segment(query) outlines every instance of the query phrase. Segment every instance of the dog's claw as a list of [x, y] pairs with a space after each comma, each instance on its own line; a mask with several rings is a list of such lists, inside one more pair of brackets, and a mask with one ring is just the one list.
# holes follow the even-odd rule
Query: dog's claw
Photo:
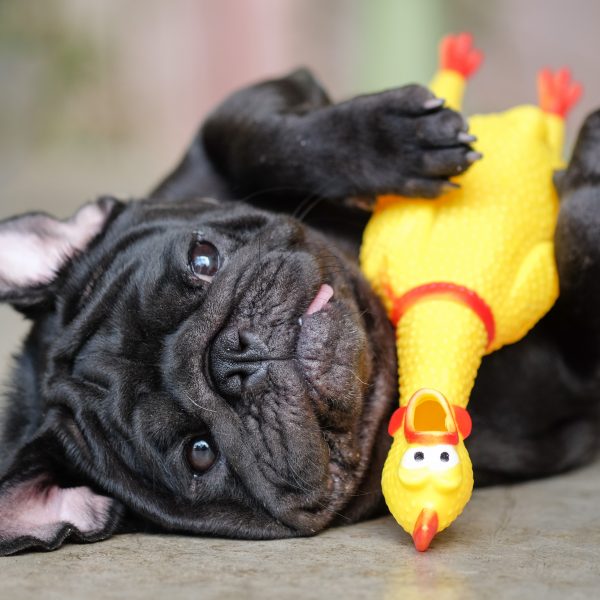
[[461, 185], [456, 183], [449, 181], [442, 184], [441, 188], [440, 188], [442, 193], [445, 193], [453, 190], [460, 189]]
[[469, 144], [474, 142], [477, 141], [477, 137], [471, 134], [464, 132], [460, 132], [457, 138], [460, 143], [462, 143]]
[[425, 110], [433, 110], [439, 108], [444, 104], [445, 100], [446, 99], [440, 98], [430, 98], [424, 102], [423, 106]]
[[469, 151], [465, 156], [466, 161], [471, 164], [483, 158], [483, 154], [479, 152], [473, 151]]

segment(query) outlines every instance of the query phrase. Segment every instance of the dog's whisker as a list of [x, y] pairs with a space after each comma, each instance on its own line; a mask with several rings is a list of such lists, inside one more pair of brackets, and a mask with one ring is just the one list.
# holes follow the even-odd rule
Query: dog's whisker
[[198, 402], [193, 399], [188, 393], [184, 392], [183, 392], [188, 401], [195, 406], [200, 409], [206, 411], [214, 413], [217, 413], [218, 411], [207, 407], [202, 405]]

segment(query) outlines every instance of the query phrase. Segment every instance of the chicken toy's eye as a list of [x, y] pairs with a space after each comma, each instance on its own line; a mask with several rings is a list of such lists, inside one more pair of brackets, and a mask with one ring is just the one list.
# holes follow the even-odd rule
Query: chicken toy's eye
[[449, 469], [455, 466], [459, 463], [459, 458], [455, 448], [450, 445], [439, 445], [431, 449], [432, 453], [430, 463], [430, 467], [437, 470], [444, 470]]
[[416, 469], [428, 466], [430, 449], [423, 447], [413, 447], [408, 449], [402, 457], [401, 466], [408, 469]]
[[412, 447], [407, 450], [402, 457], [401, 466], [407, 469], [417, 469], [426, 467], [438, 471], [450, 469], [459, 463], [459, 458], [454, 446], [450, 445], [437, 445], [425, 447]]

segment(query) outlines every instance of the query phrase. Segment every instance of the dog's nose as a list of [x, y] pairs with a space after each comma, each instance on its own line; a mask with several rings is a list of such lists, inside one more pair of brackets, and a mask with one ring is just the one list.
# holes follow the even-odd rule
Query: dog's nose
[[209, 358], [209, 369], [218, 392], [228, 398], [237, 399], [246, 391], [256, 392], [265, 380], [267, 372], [268, 350], [267, 346], [255, 332], [248, 330], [242, 330], [232, 327], [222, 331], [213, 342]]

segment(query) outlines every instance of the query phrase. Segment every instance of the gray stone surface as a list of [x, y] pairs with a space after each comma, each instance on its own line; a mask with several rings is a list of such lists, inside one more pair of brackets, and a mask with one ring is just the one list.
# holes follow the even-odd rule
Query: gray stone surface
[[427, 554], [416, 553], [409, 539], [389, 517], [353, 526], [332, 529], [314, 538], [260, 542], [174, 536], [124, 535], [93, 545], [71, 545], [53, 553], [38, 553], [0, 559], [0, 587], [2, 599], [20, 600], [39, 597], [48, 600], [72, 598], [107, 599], [262, 598], [343, 599], [374, 598], [410, 600], [484, 598], [597, 599], [600, 587], [600, 462], [577, 472], [547, 480], [510, 487], [478, 490], [462, 517], [451, 528], [437, 537]]

